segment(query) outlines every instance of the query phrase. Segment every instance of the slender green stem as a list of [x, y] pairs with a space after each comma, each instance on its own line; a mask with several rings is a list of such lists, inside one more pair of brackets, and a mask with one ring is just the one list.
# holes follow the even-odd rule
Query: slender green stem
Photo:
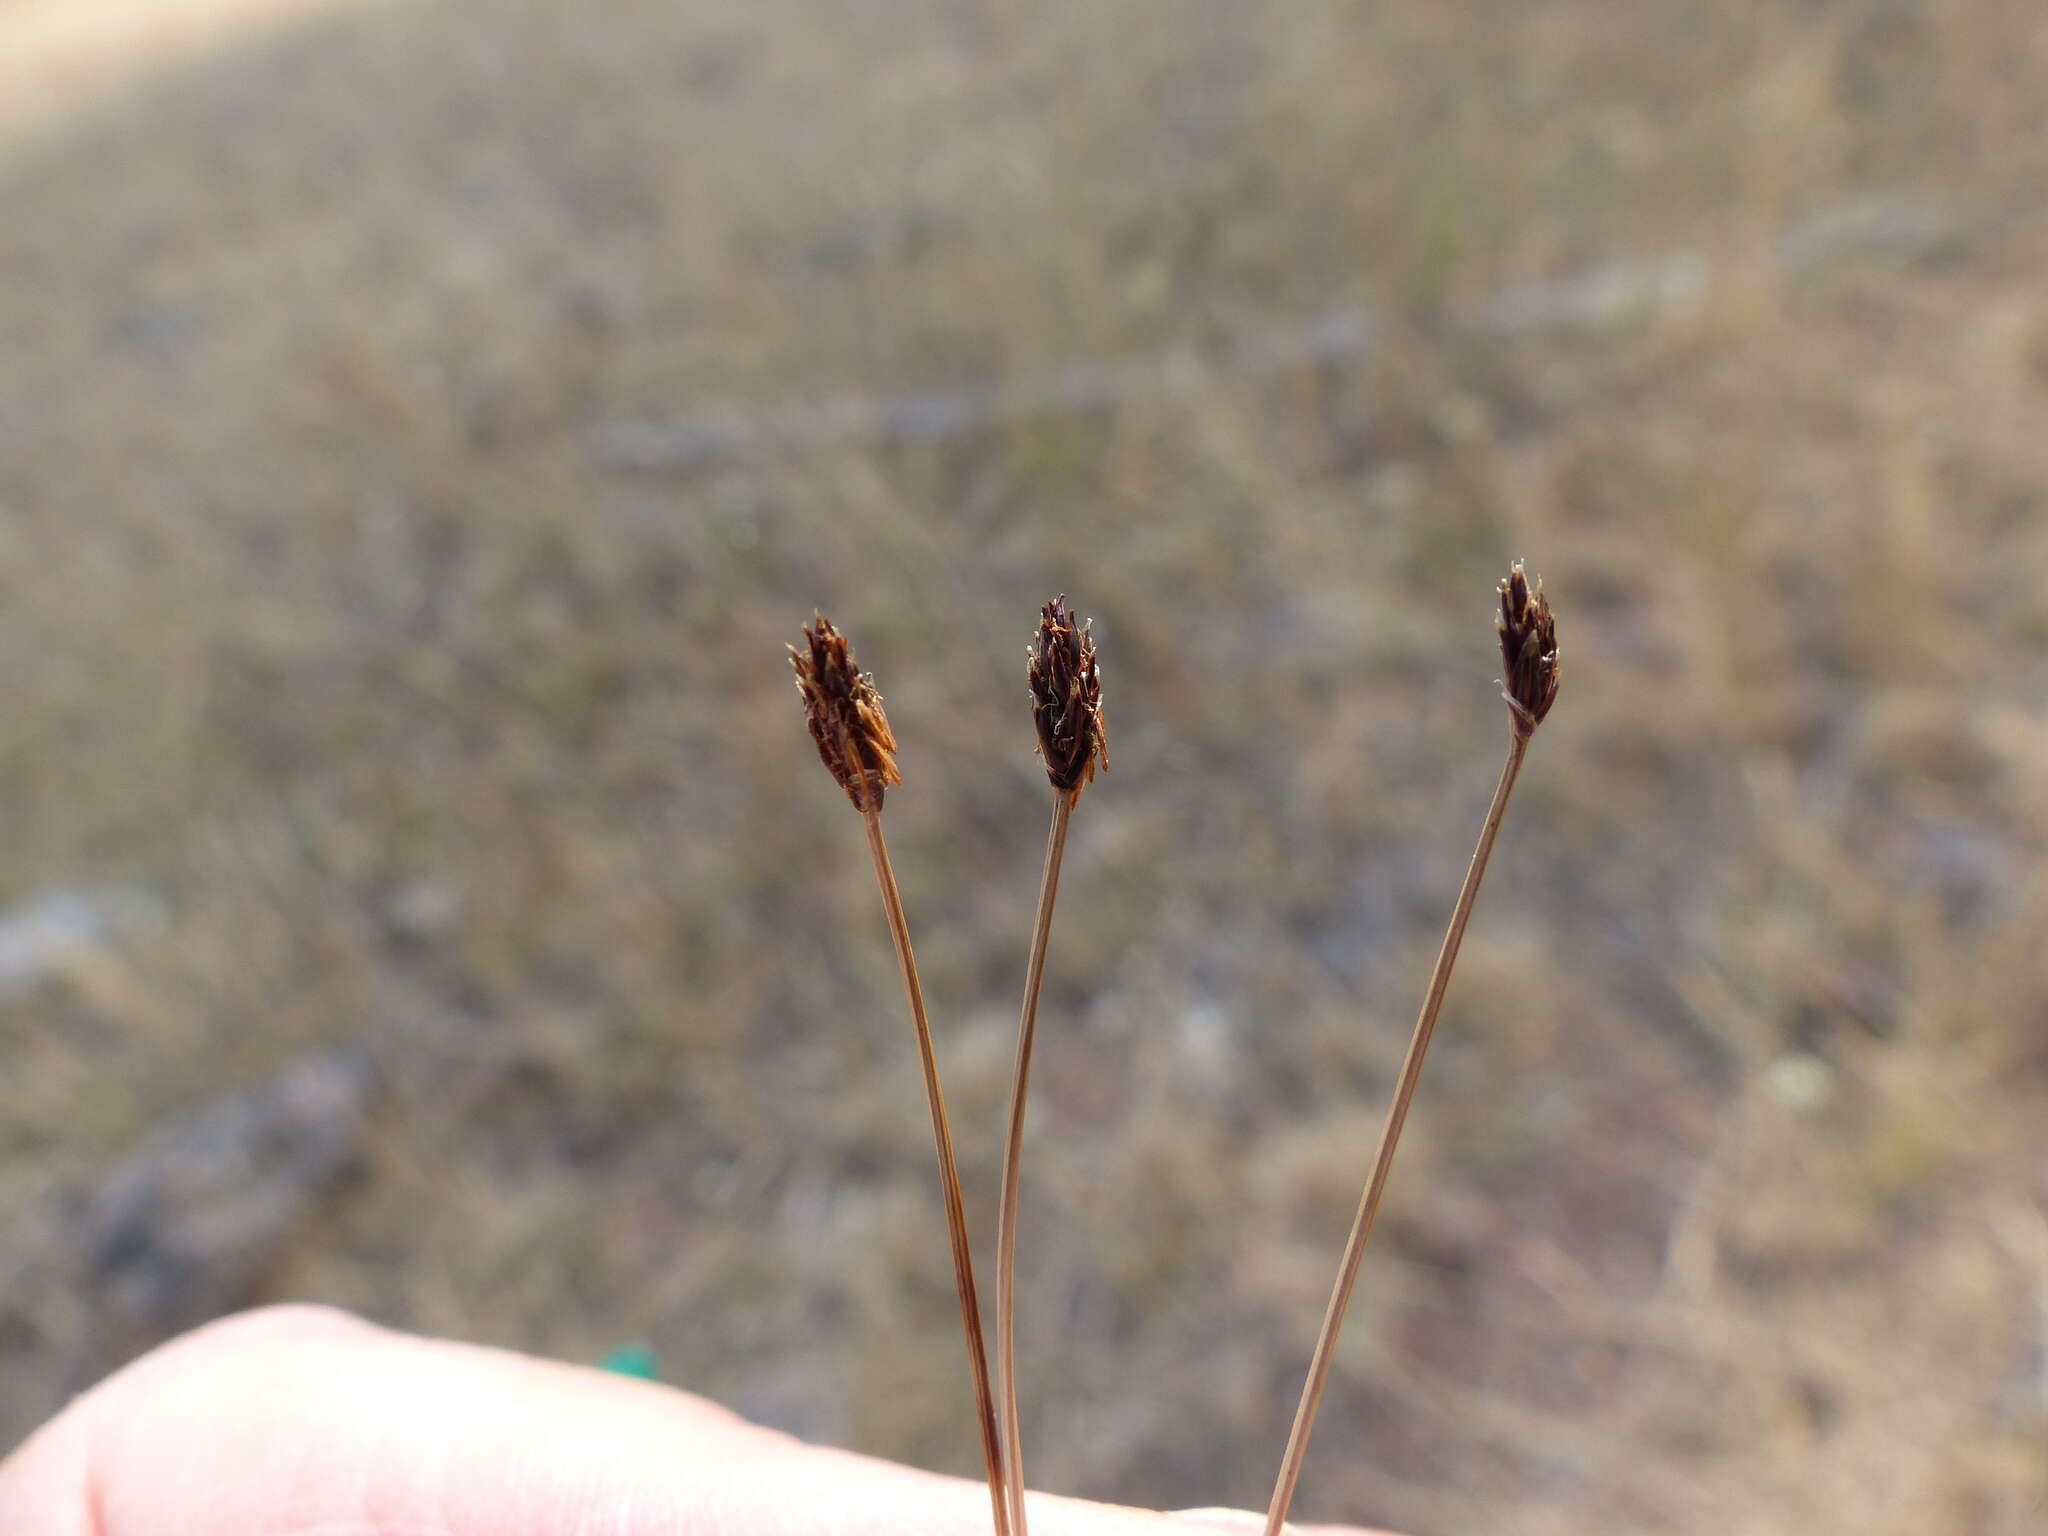
[[863, 812], [870, 849], [888, 921], [901, 966], [916, 1033], [935, 1140], [959, 1299], [974, 1385], [997, 1536], [1010, 1536], [1000, 1441], [990, 1384], [988, 1358], [973, 1270], [960, 1181], [921, 984], [919, 980], [902, 903], [881, 829], [879, 810]]
[[1508, 756], [1455, 906], [1403, 1064], [1369, 1178], [1355, 1217], [1285, 1450], [1265, 1526], [1265, 1536], [1280, 1536], [1303, 1464], [1309, 1438], [1333, 1360], [1337, 1340], [1434, 1029], [1478, 891], [1527, 749], [1527, 738], [1517, 730], [1511, 741]]
[[1069, 822], [1079, 791], [1057, 790], [1030, 949], [1020, 1023], [1000, 1203], [995, 1301], [997, 1333], [997, 1373], [1010, 1518], [1015, 1536], [1026, 1536], [1028, 1528], [1024, 1504], [1024, 1486], [1015, 1363], [1015, 1267], [1025, 1111], [1033, 1046], [1048, 943]]

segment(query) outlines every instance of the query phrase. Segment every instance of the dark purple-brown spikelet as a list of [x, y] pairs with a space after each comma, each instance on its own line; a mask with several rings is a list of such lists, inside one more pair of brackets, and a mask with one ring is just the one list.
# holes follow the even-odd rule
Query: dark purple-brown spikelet
[[1101, 687], [1093, 640], [1085, 623], [1076, 623], [1063, 594], [1041, 608], [1041, 619], [1030, 653], [1028, 676], [1040, 751], [1053, 787], [1061, 792], [1077, 792], [1094, 778], [1098, 765], [1107, 770], [1106, 732], [1101, 705]]
[[1504, 686], [1517, 736], [1525, 740], [1531, 737], [1553, 705], [1559, 686], [1559, 661], [1554, 620], [1540, 580], [1532, 587], [1519, 560], [1499, 586], [1501, 612], [1497, 622], [1505, 669]]
[[897, 746], [870, 676], [859, 671], [846, 639], [821, 615], [804, 629], [805, 649], [790, 647], [790, 659], [804, 704], [807, 723], [823, 763], [857, 808], [864, 812], [881, 810], [885, 787], [903, 782], [894, 759]]

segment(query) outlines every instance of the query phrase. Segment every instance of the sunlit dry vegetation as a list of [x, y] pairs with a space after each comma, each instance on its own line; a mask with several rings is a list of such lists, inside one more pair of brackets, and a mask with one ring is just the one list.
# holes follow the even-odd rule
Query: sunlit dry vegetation
[[1033, 1080], [1016, 1322], [1032, 1480], [1131, 1503], [1263, 1505], [1335, 1257], [1500, 750], [1492, 585], [1519, 555], [1567, 615], [1568, 694], [1532, 756], [1478, 909], [1340, 1350], [1297, 1508], [1413, 1531], [2012, 1536], [2040, 1530], [2048, 1487], [2048, 222], [2048, 35], [2035, 0], [1185, 5], [365, 0], [143, 75], [0, 141], [1, 901], [82, 897], [86, 934], [34, 965], [0, 952], [0, 1443], [104, 1367], [221, 1308], [288, 1294], [578, 1359], [645, 1336], [673, 1378], [803, 1434], [975, 1475], [978, 1454], [922, 1095], [863, 847], [801, 735], [782, 645], [821, 606], [884, 680], [903, 773], [887, 812], [982, 1252], [992, 1246], [1011, 1046], [1047, 802], [1022, 673], [1035, 604], [1064, 589], [1096, 617], [1116, 759], [1073, 822]]

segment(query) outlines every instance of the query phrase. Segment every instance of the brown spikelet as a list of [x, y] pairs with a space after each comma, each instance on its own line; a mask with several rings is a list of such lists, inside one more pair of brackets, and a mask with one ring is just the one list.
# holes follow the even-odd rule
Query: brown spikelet
[[1497, 623], [1505, 668], [1504, 687], [1517, 737], [1527, 740], [1549, 712], [1558, 691], [1560, 671], [1554, 618], [1539, 579], [1532, 588], [1521, 562], [1517, 561], [1499, 587], [1501, 610]]
[[1107, 770], [1106, 730], [1101, 707], [1101, 687], [1093, 640], [1085, 623], [1076, 623], [1063, 594], [1041, 608], [1041, 618], [1030, 652], [1028, 676], [1041, 755], [1053, 787], [1062, 792], [1077, 792], [1094, 778], [1098, 765]]
[[790, 660], [804, 705], [808, 727], [824, 765], [848, 795], [855, 807], [864, 812], [881, 810], [885, 787], [903, 782], [895, 762], [896, 744], [871, 677], [858, 669], [847, 640], [820, 614], [813, 625], [804, 627], [805, 649], [790, 647]]

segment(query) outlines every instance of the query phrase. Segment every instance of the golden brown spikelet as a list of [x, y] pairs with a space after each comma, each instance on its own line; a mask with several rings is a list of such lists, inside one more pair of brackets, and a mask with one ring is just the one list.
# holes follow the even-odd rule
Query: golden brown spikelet
[[1086, 623], [1076, 623], [1063, 594], [1041, 608], [1041, 618], [1030, 652], [1028, 675], [1040, 751], [1053, 787], [1062, 792], [1075, 792], [1093, 780], [1098, 766], [1107, 770], [1106, 728], [1101, 707], [1101, 687], [1093, 640]]
[[790, 647], [790, 660], [804, 705], [808, 727], [824, 764], [859, 811], [880, 811], [886, 786], [902, 783], [895, 761], [896, 744], [871, 677], [858, 669], [847, 640], [820, 614], [813, 625], [804, 627], [805, 648]]
[[1517, 561], [1499, 587], [1501, 612], [1497, 622], [1505, 670], [1504, 687], [1517, 735], [1526, 740], [1547, 715], [1557, 695], [1560, 674], [1555, 622], [1539, 579], [1532, 588], [1521, 562]]

